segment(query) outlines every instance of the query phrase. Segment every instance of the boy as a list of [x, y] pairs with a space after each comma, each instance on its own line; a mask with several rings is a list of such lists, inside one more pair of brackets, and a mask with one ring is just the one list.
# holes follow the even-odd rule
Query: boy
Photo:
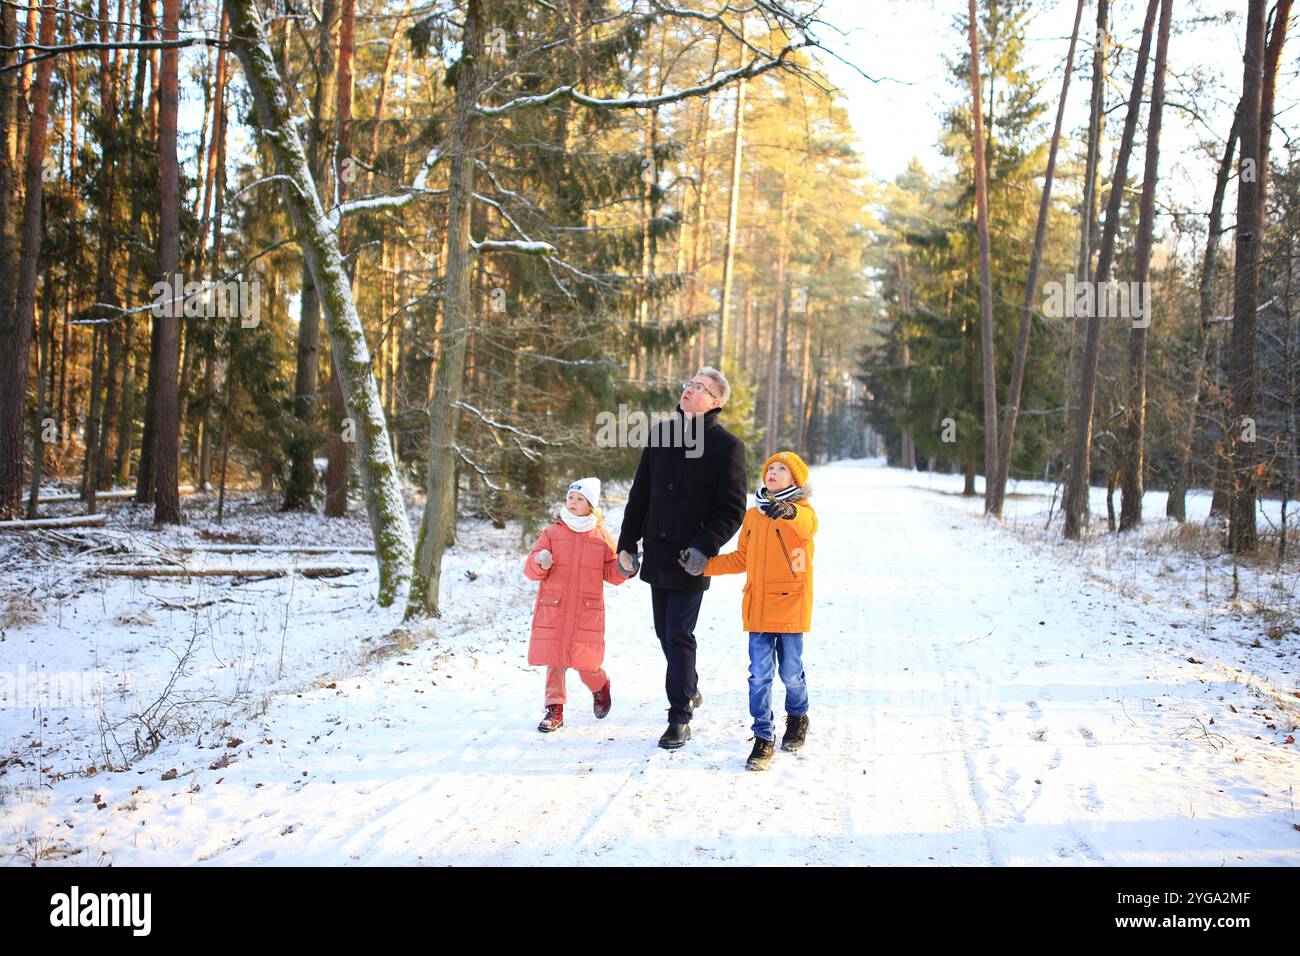
[[809, 502], [808, 467], [794, 451], [779, 451], [764, 463], [762, 483], [743, 519], [736, 551], [710, 558], [702, 572], [708, 576], [746, 572], [742, 612], [743, 626], [749, 633], [749, 696], [755, 744], [746, 764], [748, 770], [767, 770], [774, 753], [774, 719], [771, 707], [771, 684], [777, 670], [786, 689], [786, 726], [781, 749], [792, 752], [803, 747], [809, 725], [807, 692], [802, 661], [803, 635], [810, 629], [813, 598], [813, 539], [819, 522]]

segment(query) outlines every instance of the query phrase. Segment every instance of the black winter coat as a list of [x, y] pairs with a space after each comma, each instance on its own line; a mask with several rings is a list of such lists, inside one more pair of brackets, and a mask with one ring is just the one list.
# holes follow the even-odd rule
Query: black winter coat
[[746, 450], [744, 443], [719, 423], [720, 409], [710, 410], [692, 425], [678, 406], [674, 417], [659, 423], [642, 454], [625, 509], [617, 549], [636, 554], [638, 541], [642, 542], [640, 578], [653, 586], [691, 591], [706, 591], [711, 584], [707, 576], [692, 577], [677, 563], [680, 551], [694, 546], [707, 557], [713, 557], [741, 526], [747, 506]]

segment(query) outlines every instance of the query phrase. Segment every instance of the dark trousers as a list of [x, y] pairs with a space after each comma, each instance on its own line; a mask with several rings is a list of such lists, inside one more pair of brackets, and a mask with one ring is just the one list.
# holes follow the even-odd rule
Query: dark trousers
[[668, 720], [672, 723], [690, 723], [692, 710], [690, 702], [697, 692], [698, 676], [696, 670], [696, 641], [694, 633], [704, 591], [694, 592], [651, 586], [655, 630], [667, 662], [665, 686], [669, 707]]

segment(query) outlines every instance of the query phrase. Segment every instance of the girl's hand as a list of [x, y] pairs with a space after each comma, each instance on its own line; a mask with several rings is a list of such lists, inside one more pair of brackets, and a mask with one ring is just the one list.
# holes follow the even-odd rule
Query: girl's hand
[[549, 570], [553, 563], [553, 555], [546, 549], [542, 549], [537, 554], [535, 558], [537, 564], [544, 570]]

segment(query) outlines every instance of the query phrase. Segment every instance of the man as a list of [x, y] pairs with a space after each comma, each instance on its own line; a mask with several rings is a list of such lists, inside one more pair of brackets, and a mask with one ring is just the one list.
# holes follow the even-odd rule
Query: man
[[[628, 576], [637, 572], [651, 587], [654, 624], [665, 658], [669, 726], [658, 742], [665, 749], [678, 749], [690, 738], [691, 713], [704, 702], [697, 686], [695, 628], [704, 591], [710, 586], [709, 578], [700, 576], [705, 564], [739, 528], [746, 510], [745, 444], [719, 424], [720, 409], [729, 397], [730, 386], [720, 371], [704, 366], [683, 387], [676, 415], [660, 423], [643, 451], [625, 509], [618, 545], [620, 565]], [[641, 542], [645, 553], [638, 555], [637, 544]]]

